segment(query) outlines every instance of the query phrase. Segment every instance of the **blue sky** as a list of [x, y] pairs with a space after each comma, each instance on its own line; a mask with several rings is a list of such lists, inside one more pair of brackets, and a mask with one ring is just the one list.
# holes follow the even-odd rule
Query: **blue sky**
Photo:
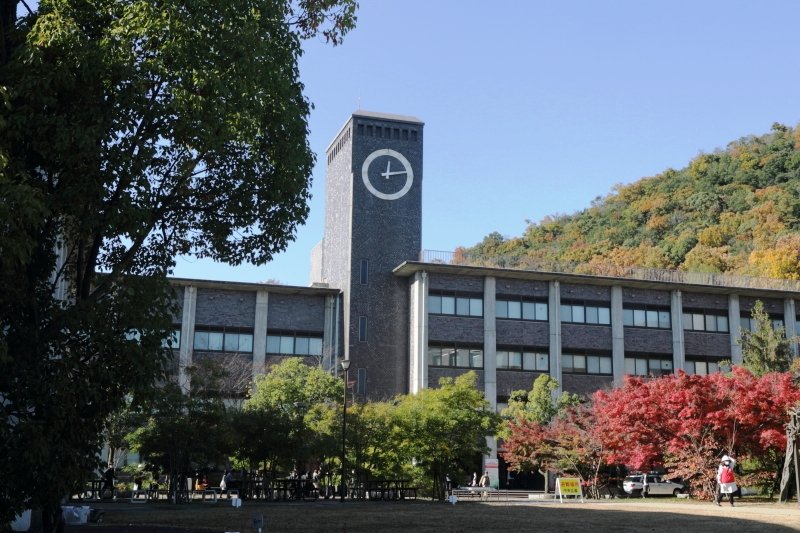
[[447, 250], [475, 244], [494, 230], [508, 237], [523, 234], [527, 220], [538, 221], [550, 214], [575, 212], [589, 206], [594, 198], [608, 194], [615, 183], [629, 183], [672, 167], [683, 168], [697, 153], [713, 151], [744, 135], [767, 133], [774, 121], [796, 126], [800, 120], [800, 40], [797, 29], [800, 2], [793, 0], [736, 1], [595, 1], [361, 0], [357, 28], [335, 49], [317, 40], [309, 41], [299, 67], [308, 98], [316, 105], [310, 117], [310, 144], [319, 159], [314, 171], [310, 217], [287, 250], [266, 266], [229, 266], [179, 258], [175, 276], [250, 282], [272, 280], [294, 285], [308, 285], [309, 252], [324, 234], [325, 148], [355, 109], [414, 115], [426, 122], [423, 180], [423, 249]]

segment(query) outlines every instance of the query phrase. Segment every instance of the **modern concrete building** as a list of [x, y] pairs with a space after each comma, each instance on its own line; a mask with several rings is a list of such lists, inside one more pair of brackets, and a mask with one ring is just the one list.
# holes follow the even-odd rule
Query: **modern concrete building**
[[529, 389], [537, 376], [546, 372], [558, 380], [563, 390], [585, 394], [621, 381], [625, 374], [658, 375], [682, 369], [690, 373], [715, 372], [723, 359], [740, 363], [739, 328], [749, 326], [750, 312], [758, 299], [791, 337], [798, 333], [798, 282], [649, 270], [628, 270], [617, 278], [454, 264], [454, 254], [422, 252], [421, 230], [423, 161], [423, 122], [412, 117], [358, 111], [349, 118], [327, 149], [326, 234], [311, 256], [311, 287], [173, 279], [182, 311], [176, 319], [181, 369], [200, 357], [234, 353], [257, 374], [284, 357], [305, 357], [336, 373], [340, 359], [351, 360], [350, 375], [362, 400], [383, 399], [437, 385], [438, 378], [475, 370], [489, 403], [500, 409], [513, 390]]

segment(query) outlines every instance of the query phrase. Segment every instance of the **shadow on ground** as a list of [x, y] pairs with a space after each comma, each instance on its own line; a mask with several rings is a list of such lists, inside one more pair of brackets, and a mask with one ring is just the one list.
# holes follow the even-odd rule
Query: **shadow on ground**
[[181, 506], [141, 505], [134, 508], [106, 507], [105, 524], [67, 527], [68, 533], [201, 533], [230, 531], [253, 532], [253, 518], [263, 517], [266, 532], [321, 532], [460, 532], [537, 531], [573, 532], [588, 531], [672, 531], [691, 532], [728, 531], [760, 533], [764, 531], [781, 532], [800, 531], [800, 511], [787, 512], [786, 507], [763, 505], [750, 507], [745, 503], [733, 508], [701, 504], [671, 505], [662, 509], [637, 509], [638, 505], [524, 504], [507, 505], [501, 504], [459, 503], [455, 505], [426, 502], [328, 502], [311, 503], [265, 503], [245, 502], [241, 508], [196, 504]]

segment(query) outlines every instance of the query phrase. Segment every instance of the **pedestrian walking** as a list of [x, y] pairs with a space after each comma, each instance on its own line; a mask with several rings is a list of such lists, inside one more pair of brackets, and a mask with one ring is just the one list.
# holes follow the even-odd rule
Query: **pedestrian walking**
[[735, 460], [728, 455], [724, 455], [721, 460], [716, 474], [717, 488], [715, 496], [715, 502], [717, 506], [721, 505], [721, 501], [727, 493], [729, 499], [730, 505], [734, 506], [734, 493], [738, 488], [736, 483], [734, 474]]

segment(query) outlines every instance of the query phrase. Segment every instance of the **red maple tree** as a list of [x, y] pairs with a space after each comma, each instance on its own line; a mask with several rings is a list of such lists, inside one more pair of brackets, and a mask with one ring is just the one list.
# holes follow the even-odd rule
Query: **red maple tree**
[[786, 447], [785, 430], [788, 409], [800, 401], [800, 392], [788, 373], [774, 373], [756, 377], [744, 368], [734, 367], [730, 374], [690, 375], [683, 372], [655, 379], [628, 377], [622, 387], [607, 391], [598, 391], [593, 398], [593, 408], [599, 438], [610, 451], [609, 460], [624, 463], [644, 471], [663, 465], [669, 469], [671, 476], [684, 478], [695, 492], [709, 494], [713, 491], [715, 470], [719, 457], [727, 452], [740, 459], [749, 458], [774, 461], [781, 456]]
[[602, 467], [606, 464], [607, 452], [599, 439], [594, 415], [590, 405], [584, 404], [567, 408], [548, 423], [543, 425], [535, 421], [525, 419], [521, 417], [508, 423], [509, 437], [503, 441], [504, 451], [500, 453], [511, 469], [519, 471], [556, 470], [578, 476], [588, 489], [593, 497], [598, 497], [599, 487], [602, 483], [599, 474]]

